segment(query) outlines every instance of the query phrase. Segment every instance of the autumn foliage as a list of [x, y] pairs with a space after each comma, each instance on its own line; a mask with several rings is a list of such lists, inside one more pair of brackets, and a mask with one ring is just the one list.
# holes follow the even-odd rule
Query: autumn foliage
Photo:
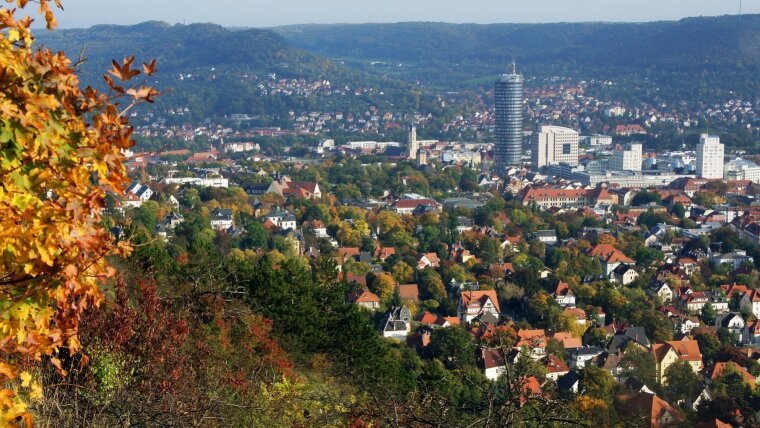
[[[48, 371], [44, 383], [50, 390], [44, 403], [34, 408], [42, 421], [60, 426], [108, 426], [118, 419], [127, 417], [136, 425], [183, 426], [213, 425], [212, 421], [222, 418], [231, 422], [236, 416], [226, 415], [231, 405], [238, 414], [240, 406], [249, 405], [290, 383], [292, 366], [285, 352], [270, 335], [271, 321], [255, 314], [241, 303], [227, 301], [211, 293], [191, 300], [162, 297], [154, 281], [148, 280], [126, 281], [120, 277], [108, 294], [114, 295], [96, 310], [88, 310], [81, 319], [80, 332], [89, 360], [86, 365], [81, 364], [83, 355], [62, 356], [62, 364], [70, 373], [64, 378], [58, 373]], [[77, 411], [63, 410], [68, 406], [74, 406]]]
[[[62, 370], [58, 353], [64, 349], [68, 355], [77, 353], [81, 347], [77, 332], [82, 312], [101, 301], [98, 284], [113, 273], [104, 256], [128, 250], [114, 247], [107, 231], [100, 224], [105, 195], [109, 192], [121, 192], [127, 181], [121, 150], [133, 145], [130, 128], [123, 113], [138, 101], [151, 101], [156, 91], [140, 87], [135, 89], [113, 88], [110, 96], [89, 88], [81, 89], [71, 62], [64, 54], [34, 47], [30, 17], [17, 18], [15, 9], [0, 9], [0, 110], [0, 281], [0, 426], [16, 423], [22, 419], [31, 422], [27, 408], [29, 400], [41, 399], [42, 388], [29, 371], [21, 370], [22, 365], [47, 359]], [[62, 5], [57, 1], [40, 0], [36, 3], [50, 30], [56, 26], [52, 7]], [[130, 59], [111, 70], [124, 82], [135, 76]], [[116, 98], [128, 99], [129, 105], [120, 107]], [[16, 0], [19, 9], [27, 7], [27, 0]], [[143, 71], [152, 73], [155, 66], [151, 62]]]

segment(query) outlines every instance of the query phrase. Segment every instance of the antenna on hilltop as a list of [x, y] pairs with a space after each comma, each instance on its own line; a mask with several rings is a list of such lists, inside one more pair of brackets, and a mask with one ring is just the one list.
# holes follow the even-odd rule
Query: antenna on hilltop
[[739, 0], [739, 17], [741, 17], [742, 13], [742, 0]]

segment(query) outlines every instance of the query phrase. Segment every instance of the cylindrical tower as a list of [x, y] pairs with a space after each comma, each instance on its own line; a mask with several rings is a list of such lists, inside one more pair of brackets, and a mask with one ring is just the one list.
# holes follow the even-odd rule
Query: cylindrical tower
[[522, 116], [523, 94], [523, 76], [517, 73], [515, 64], [513, 61], [511, 74], [501, 74], [495, 85], [495, 116], [496, 120], [495, 139], [495, 166], [499, 169], [520, 164], [522, 151]]

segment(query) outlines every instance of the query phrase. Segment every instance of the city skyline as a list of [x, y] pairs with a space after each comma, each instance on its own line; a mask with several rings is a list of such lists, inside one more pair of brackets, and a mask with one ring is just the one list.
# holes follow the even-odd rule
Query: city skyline
[[[555, 0], [537, 0], [533, 2], [517, 4], [492, 0], [477, 0], [465, 3], [446, 1], [419, 0], [411, 2], [392, 0], [379, 4], [352, 2], [344, 0], [328, 0], [324, 2], [310, 2], [302, 0], [292, 0], [264, 7], [260, 2], [243, 2], [236, 0], [219, 0], [211, 8], [207, 2], [167, 0], [160, 3], [138, 0], [128, 3], [108, 2], [93, 0], [65, 0], [65, 10], [57, 14], [61, 28], [78, 28], [101, 24], [134, 24], [150, 20], [159, 20], [174, 23], [210, 22], [233, 27], [268, 27], [298, 24], [314, 24], [422, 21], [461, 23], [529, 23], [605, 21], [616, 22], [636, 22], [679, 19], [694, 16], [713, 16], [739, 13], [739, 1], [718, 2], [707, 0], [677, 0], [666, 2], [647, 0], [632, 2], [593, 0], [581, 0], [577, 2], [563, 2]], [[743, 0], [743, 14], [760, 13], [760, 0]]]

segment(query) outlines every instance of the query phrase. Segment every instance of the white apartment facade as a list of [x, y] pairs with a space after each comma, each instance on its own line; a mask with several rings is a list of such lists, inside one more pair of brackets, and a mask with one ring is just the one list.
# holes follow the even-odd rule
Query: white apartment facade
[[720, 143], [720, 137], [707, 134], [701, 134], [699, 143], [697, 146], [697, 176], [701, 178], [714, 179], [722, 179], [724, 166], [724, 145]]

